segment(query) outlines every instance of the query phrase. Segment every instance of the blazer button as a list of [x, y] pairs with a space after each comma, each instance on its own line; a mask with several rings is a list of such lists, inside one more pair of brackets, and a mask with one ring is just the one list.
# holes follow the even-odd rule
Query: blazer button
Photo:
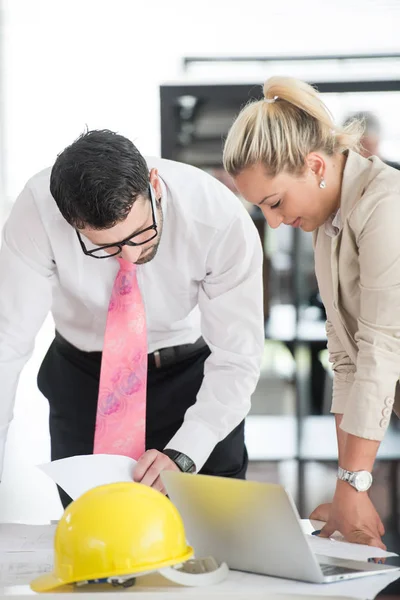
[[385, 404], [388, 408], [389, 407], [393, 406], [394, 402], [394, 399], [390, 397], [387, 397], [385, 400]]
[[387, 427], [388, 423], [388, 419], [384, 418], [380, 421], [380, 423], [379, 424], [381, 428], [383, 428]]
[[389, 417], [391, 413], [391, 409], [388, 407], [387, 407], [382, 410], [382, 415], [385, 417]]

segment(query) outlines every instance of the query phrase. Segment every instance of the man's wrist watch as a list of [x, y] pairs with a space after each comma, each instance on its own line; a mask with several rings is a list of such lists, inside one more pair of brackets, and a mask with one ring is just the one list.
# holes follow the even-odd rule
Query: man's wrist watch
[[194, 462], [185, 454], [175, 450], [171, 449], [163, 449], [163, 453], [171, 459], [179, 468], [182, 472], [193, 473], [197, 470]]
[[371, 487], [373, 480], [372, 474], [369, 472], [364, 470], [360, 471], [349, 471], [342, 468], [338, 466], [338, 471], [337, 478], [343, 481], [347, 482], [354, 487], [357, 491], [362, 492], [366, 492]]

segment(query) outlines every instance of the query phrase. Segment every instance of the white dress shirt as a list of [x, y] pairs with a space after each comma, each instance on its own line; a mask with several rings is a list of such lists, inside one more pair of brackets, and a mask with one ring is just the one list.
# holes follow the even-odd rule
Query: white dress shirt
[[[248, 214], [237, 198], [222, 184], [199, 169], [167, 160], [147, 159], [149, 169], [157, 168], [161, 179], [164, 226], [158, 253], [151, 262], [138, 266], [138, 280], [145, 304], [149, 353], [164, 347], [194, 342], [201, 334], [212, 351], [205, 364], [205, 376], [195, 404], [187, 410], [183, 424], [167, 446], [190, 456], [200, 470], [217, 443], [226, 437], [248, 413], [251, 397], [258, 379], [264, 340], [262, 290], [262, 251], [259, 236]], [[6, 434], [12, 417], [14, 401], [20, 371], [32, 353], [36, 335], [50, 310], [59, 333], [76, 347], [85, 351], [101, 351], [110, 294], [119, 265], [115, 258], [99, 260], [83, 254], [74, 229], [65, 221], [49, 191], [50, 169], [46, 169], [29, 180], [16, 202], [4, 228], [0, 259], [0, 381], [2, 390], [0, 408], [0, 471], [1, 475]]]

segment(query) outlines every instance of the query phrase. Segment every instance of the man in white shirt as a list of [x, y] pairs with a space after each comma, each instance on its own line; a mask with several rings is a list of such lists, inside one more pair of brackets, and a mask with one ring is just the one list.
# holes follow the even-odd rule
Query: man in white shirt
[[[212, 177], [191, 166], [161, 159], [144, 159], [132, 143], [122, 136], [106, 130], [86, 132], [59, 155], [54, 166], [32, 177], [16, 201], [4, 229], [0, 258], [0, 379], [3, 393], [0, 408], [0, 468], [2, 464], [7, 430], [11, 419], [19, 373], [33, 350], [34, 340], [49, 310], [55, 319], [56, 335], [39, 371], [38, 386], [50, 403], [51, 459], [93, 453], [93, 447], [100, 371], [108, 304], [118, 268], [117, 256], [137, 265], [137, 276], [146, 314], [148, 363], [146, 417], [146, 451], [139, 459], [134, 478], [164, 492], [159, 474], [164, 469], [178, 469], [218, 475], [245, 478], [247, 455], [244, 443], [244, 419], [250, 407], [250, 398], [258, 379], [264, 339], [262, 297], [262, 254], [259, 236], [247, 212], [233, 193]], [[71, 500], [60, 491], [64, 506]]]

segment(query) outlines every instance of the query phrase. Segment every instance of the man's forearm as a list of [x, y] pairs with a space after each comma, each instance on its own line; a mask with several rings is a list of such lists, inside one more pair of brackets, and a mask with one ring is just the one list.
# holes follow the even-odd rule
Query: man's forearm
[[380, 443], [379, 441], [364, 439], [344, 432], [340, 427], [342, 415], [335, 415], [338, 446], [339, 466], [350, 471], [358, 471], [363, 470], [372, 471], [376, 456]]

